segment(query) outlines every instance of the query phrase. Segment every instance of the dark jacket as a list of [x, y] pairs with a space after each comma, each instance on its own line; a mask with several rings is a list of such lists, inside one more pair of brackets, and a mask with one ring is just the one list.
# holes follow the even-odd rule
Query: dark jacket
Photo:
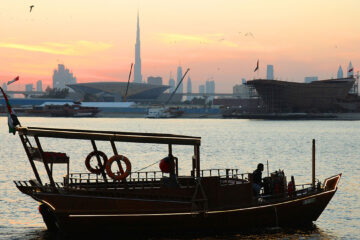
[[256, 169], [253, 173], [253, 183], [255, 183], [259, 185], [262, 185], [262, 171], [258, 169]]

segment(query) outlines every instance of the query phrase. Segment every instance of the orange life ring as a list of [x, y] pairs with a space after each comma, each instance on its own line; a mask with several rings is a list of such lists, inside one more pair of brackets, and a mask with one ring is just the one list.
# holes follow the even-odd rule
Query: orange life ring
[[[123, 155], [114, 155], [107, 161], [106, 166], [106, 171], [109, 177], [110, 177], [115, 180], [122, 180], [126, 178], [131, 172], [131, 163], [127, 157]], [[112, 163], [116, 162], [115, 161], [118, 163], [119, 171], [116, 173], [114, 173], [111, 169]], [[124, 162], [126, 166], [126, 170], [124, 171], [121, 165], [121, 161], [123, 161]]]
[[[104, 171], [106, 163], [107, 163], [108, 159], [105, 153], [104, 153], [100, 151], [93, 151], [86, 157], [85, 161], [85, 165], [86, 167], [91, 173], [98, 174], [102, 173]], [[102, 166], [97, 165], [96, 168], [93, 168], [90, 163], [91, 157], [98, 155], [103, 159], [103, 161]]]

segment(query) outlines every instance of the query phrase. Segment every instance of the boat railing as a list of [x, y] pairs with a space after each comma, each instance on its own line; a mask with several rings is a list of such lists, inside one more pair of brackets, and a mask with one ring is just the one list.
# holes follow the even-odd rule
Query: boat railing
[[[221, 178], [230, 179], [235, 179], [248, 180], [248, 173], [241, 173], [239, 169], [202, 169], [204, 170], [200, 170], [200, 176], [202, 177], [206, 177], [217, 176]], [[193, 170], [191, 174], [194, 175], [194, 174]]]
[[[170, 175], [169, 174], [161, 172], [162, 171], [149, 171], [145, 172], [133, 172], [129, 174], [129, 175], [126, 179], [127, 182], [153, 182], [160, 181], [163, 177], [167, 177]], [[92, 173], [70, 173], [67, 181], [71, 184], [72, 183], [95, 183], [104, 182], [104, 180], [101, 175], [96, 174]], [[116, 180], [109, 180], [112, 181], [116, 182]]]
[[275, 193], [266, 194], [264, 193], [264, 189], [262, 188], [260, 193], [261, 193], [257, 198], [256, 196], [257, 199], [268, 200], [275, 199], [292, 198], [296, 198], [312, 194], [315, 192], [322, 191], [323, 189], [320, 185], [316, 185], [314, 189], [311, 183], [307, 183], [305, 184], [301, 184], [295, 185], [295, 191], [291, 192], [289, 192], [287, 188], [282, 191]]

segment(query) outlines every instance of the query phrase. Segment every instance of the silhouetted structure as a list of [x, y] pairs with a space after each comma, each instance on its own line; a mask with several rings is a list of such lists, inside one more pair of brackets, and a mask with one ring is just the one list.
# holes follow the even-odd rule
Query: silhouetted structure
[[137, 15], [137, 31], [135, 49], [135, 57], [134, 74], [134, 82], [137, 83], [142, 83], [141, 65], [140, 48], [140, 35], [139, 18], [139, 12]]
[[257, 92], [267, 107], [267, 112], [324, 112], [339, 111], [338, 103], [346, 98], [355, 81], [355, 78], [344, 78], [342, 79], [336, 79], [316, 81], [309, 83], [304, 83], [281, 81], [276, 80], [270, 81], [260, 79], [248, 81], [247, 85], [254, 86]]

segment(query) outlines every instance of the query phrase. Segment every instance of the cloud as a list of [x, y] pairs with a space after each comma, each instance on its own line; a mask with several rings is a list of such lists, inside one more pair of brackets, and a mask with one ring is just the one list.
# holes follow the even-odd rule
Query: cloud
[[229, 47], [238, 47], [238, 44], [234, 42], [224, 39], [223, 34], [211, 34], [195, 35], [185, 34], [165, 33], [160, 33], [159, 35], [161, 40], [166, 43], [172, 44], [180, 42], [192, 43], [201, 44], [217, 44]]
[[71, 43], [64, 43], [48, 42], [42, 43], [38, 45], [34, 45], [14, 43], [4, 42], [0, 42], [0, 48], [4, 48], [17, 49], [26, 51], [37, 52], [59, 55], [66, 55], [75, 56], [86, 55], [93, 52], [106, 50], [112, 47], [112, 44], [101, 42], [80, 41], [76, 41]]

